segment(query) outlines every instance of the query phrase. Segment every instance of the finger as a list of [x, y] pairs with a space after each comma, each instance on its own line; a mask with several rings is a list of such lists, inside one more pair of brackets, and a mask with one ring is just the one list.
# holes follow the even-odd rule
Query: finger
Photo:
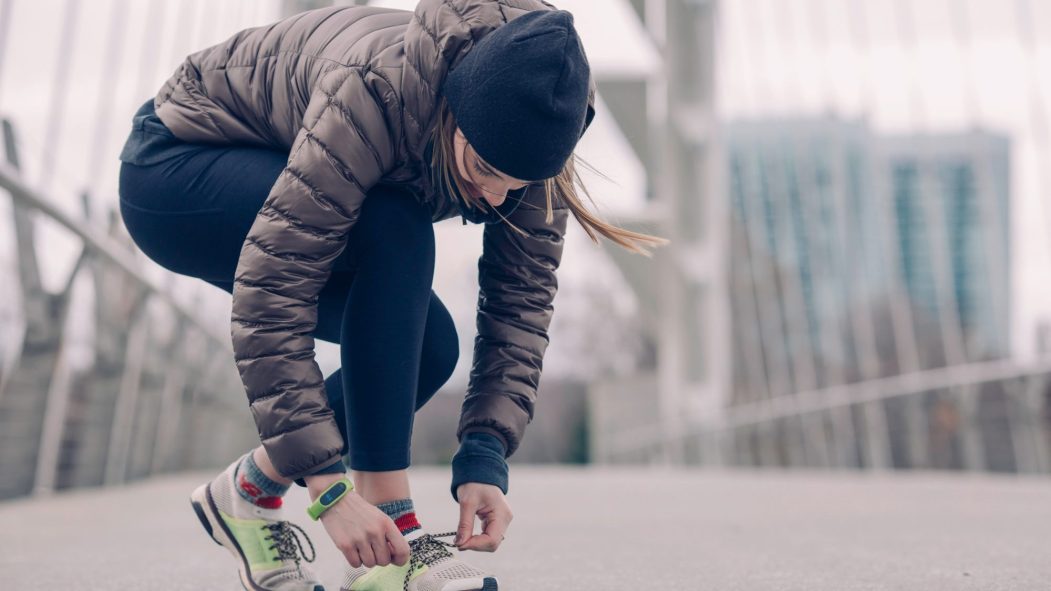
[[498, 512], [493, 514], [491, 518], [486, 523], [486, 533], [496, 541], [496, 545], [499, 546], [504, 534], [508, 532], [508, 526], [511, 525], [511, 518], [505, 513]]
[[391, 563], [399, 566], [403, 566], [408, 560], [402, 560], [399, 556], [393, 544], [388, 540], [387, 544], [391, 557]]
[[375, 556], [377, 565], [381, 566], [390, 564], [391, 558], [386, 536], [386, 530], [381, 535], [373, 540], [375, 541], [370, 540], [372, 550]]
[[509, 517], [503, 513], [495, 513], [492, 517], [485, 525], [484, 529], [484, 533], [492, 539], [494, 543], [492, 547], [491, 551], [495, 551], [502, 542], [510, 522]]
[[399, 566], [403, 566], [408, 562], [410, 555], [410, 548], [408, 543], [403, 534], [402, 535], [395, 525], [391, 525], [387, 538], [389, 544], [391, 548], [391, 556], [393, 561]]
[[376, 559], [370, 544], [367, 540], [363, 540], [357, 547], [359, 553], [361, 557], [363, 565], [370, 568], [376, 566]]
[[458, 550], [471, 550], [493, 552], [498, 544], [489, 534], [482, 533], [473, 536], [468, 542], [460, 546]]
[[356, 548], [352, 548], [343, 552], [343, 553], [349, 564], [353, 567], [357, 568], [363, 566], [358, 552]]
[[460, 509], [460, 516], [456, 539], [456, 544], [461, 544], [467, 542], [472, 536], [474, 528], [475, 513], [476, 507], [475, 502], [471, 499], [461, 500]]

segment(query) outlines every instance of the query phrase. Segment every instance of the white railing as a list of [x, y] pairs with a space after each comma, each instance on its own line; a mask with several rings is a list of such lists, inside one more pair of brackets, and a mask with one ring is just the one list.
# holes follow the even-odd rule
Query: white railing
[[[12, 123], [3, 120], [5, 162], [0, 165], [0, 186], [10, 197], [24, 329], [14, 348], [13, 362], [0, 368], [0, 478], [0, 499], [75, 487], [117, 484], [162, 472], [220, 465], [257, 442], [225, 330], [207, 324], [146, 277], [129, 248], [127, 236], [113, 214], [106, 229], [88, 217], [80, 221], [56, 208], [48, 197], [33, 189], [21, 176]], [[56, 294], [43, 288], [35, 235], [41, 216], [79, 238], [83, 247], [63, 286]], [[94, 360], [85, 367], [71, 364], [71, 304], [86, 297], [94, 302], [90, 312], [75, 319], [92, 325]], [[90, 211], [89, 196], [84, 195], [84, 209]]]

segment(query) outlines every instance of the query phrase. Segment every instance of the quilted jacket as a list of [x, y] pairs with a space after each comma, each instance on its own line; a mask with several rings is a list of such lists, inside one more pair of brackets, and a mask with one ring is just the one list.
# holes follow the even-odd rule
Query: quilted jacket
[[[154, 98], [156, 113], [177, 138], [190, 142], [265, 146], [289, 151], [288, 161], [256, 217], [240, 253], [233, 289], [231, 331], [235, 359], [262, 442], [278, 471], [290, 479], [310, 474], [340, 461], [343, 440], [325, 396], [323, 376], [313, 354], [317, 298], [372, 186], [381, 183], [404, 186], [431, 209], [434, 222], [460, 213], [446, 192], [433, 188], [425, 151], [436, 121], [439, 91], [445, 76], [486, 33], [529, 11], [556, 8], [539, 0], [421, 0], [414, 12], [363, 6], [328, 7], [301, 13], [275, 23], [240, 31], [227, 40], [187, 56]], [[569, 211], [556, 199], [553, 223], [545, 222], [546, 207], [542, 189], [526, 189], [509, 219], [528, 234], [523, 237], [502, 223], [486, 223], [479, 272], [476, 337], [469, 385], [456, 435], [460, 441], [467, 431], [487, 431], [502, 439], [508, 457], [514, 453], [533, 414], [557, 285], [556, 278]], [[586, 119], [589, 125], [594, 113], [594, 84], [592, 80]]]

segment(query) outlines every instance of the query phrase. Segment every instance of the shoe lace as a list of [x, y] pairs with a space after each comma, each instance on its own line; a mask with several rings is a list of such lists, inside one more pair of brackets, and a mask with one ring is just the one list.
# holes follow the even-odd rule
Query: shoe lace
[[442, 537], [456, 536], [456, 531], [438, 534], [424, 534], [408, 543], [411, 549], [409, 567], [406, 573], [403, 585], [403, 591], [408, 591], [408, 584], [412, 573], [426, 565], [430, 565], [444, 558], [449, 558], [453, 556], [445, 547], [457, 547], [456, 544], [436, 539]]
[[[300, 562], [300, 553], [306, 562], [313, 562], [316, 558], [316, 551], [309, 537], [301, 527], [288, 521], [279, 521], [272, 523], [264, 524], [261, 528], [270, 530], [270, 534], [264, 537], [275, 541], [268, 548], [277, 550], [279, 560], [294, 560], [298, 569]], [[311, 557], [307, 558], [302, 543], [293, 528], [301, 533], [311, 550]]]

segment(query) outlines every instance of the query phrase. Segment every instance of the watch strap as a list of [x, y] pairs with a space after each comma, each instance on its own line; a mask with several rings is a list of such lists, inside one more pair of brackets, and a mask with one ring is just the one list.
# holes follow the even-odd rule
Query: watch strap
[[353, 484], [348, 478], [344, 477], [330, 485], [307, 507], [307, 512], [311, 519], [316, 521], [320, 518], [321, 514], [355, 488]]

